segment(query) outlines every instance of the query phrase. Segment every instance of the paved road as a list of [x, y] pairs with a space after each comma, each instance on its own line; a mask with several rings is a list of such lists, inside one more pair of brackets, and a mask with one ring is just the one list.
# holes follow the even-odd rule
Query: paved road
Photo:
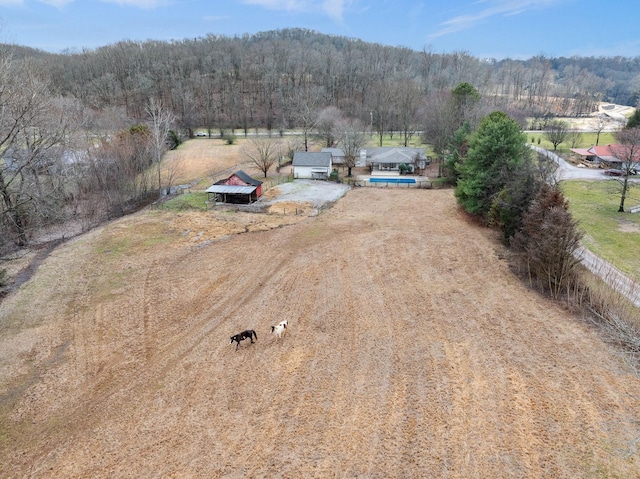
[[580, 259], [583, 265], [594, 274], [602, 279], [613, 289], [618, 292], [632, 302], [638, 307], [640, 307], [640, 284], [632, 280], [619, 270], [584, 247], [582, 247], [576, 252], [576, 256]]
[[[609, 263], [600, 258], [582, 246], [576, 253], [576, 255], [587, 269], [604, 280], [611, 287], [633, 302], [636, 306], [640, 307], [640, 285], [628, 277], [619, 270]], [[604, 174], [602, 169], [579, 168], [570, 164], [554, 153], [539, 147], [528, 145], [528, 146], [558, 163], [558, 169], [556, 172], [556, 177], [558, 181], [573, 179], [580, 179], [599, 180], [612, 179]]]
[[579, 168], [570, 164], [554, 153], [543, 148], [532, 145], [527, 145], [532, 149], [544, 155], [553, 160], [558, 164], [558, 168], [556, 172], [556, 177], [558, 181], [573, 179], [584, 179], [599, 180], [610, 179], [612, 178], [605, 175], [602, 169]]

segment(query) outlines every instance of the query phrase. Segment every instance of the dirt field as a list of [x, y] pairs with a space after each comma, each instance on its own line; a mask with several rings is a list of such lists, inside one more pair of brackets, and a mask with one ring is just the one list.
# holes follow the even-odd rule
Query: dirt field
[[[561, 308], [528, 290], [511, 274], [494, 235], [468, 221], [457, 208], [451, 190], [352, 189], [330, 209], [314, 217], [223, 212], [173, 214], [150, 210], [116, 221], [55, 249], [29, 282], [0, 303], [0, 477], [68, 478], [135, 477], [273, 478], [640, 478], [640, 380], [625, 364], [620, 353], [602, 342], [593, 330]], [[258, 333], [257, 343], [243, 342], [237, 353], [228, 338], [249, 327]], [[288, 318], [289, 332], [279, 342], [269, 335], [271, 325]]]

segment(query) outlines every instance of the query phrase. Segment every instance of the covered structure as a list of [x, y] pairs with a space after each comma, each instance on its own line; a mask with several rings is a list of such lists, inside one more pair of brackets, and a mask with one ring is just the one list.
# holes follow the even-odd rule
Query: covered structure
[[249, 204], [257, 200], [262, 194], [262, 182], [254, 179], [241, 170], [239, 170], [226, 179], [217, 182], [206, 190], [210, 200], [213, 198], [218, 202], [238, 204]]

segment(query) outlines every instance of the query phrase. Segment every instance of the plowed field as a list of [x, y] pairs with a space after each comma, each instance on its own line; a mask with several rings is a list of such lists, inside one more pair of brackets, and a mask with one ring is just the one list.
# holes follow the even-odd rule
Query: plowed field
[[[330, 209], [312, 218], [217, 212], [174, 214], [149, 210], [112, 223], [55, 249], [34, 277], [0, 304], [0, 476], [50, 478], [184, 477], [221, 478], [565, 478], [640, 477], [640, 381], [623, 362], [619, 353], [579, 319], [527, 288], [510, 272], [495, 236], [469, 221], [457, 208], [451, 190], [352, 189]], [[256, 344], [244, 341], [236, 352], [228, 337], [250, 327], [258, 333]], [[288, 318], [290, 328], [280, 341], [270, 336], [270, 326]]]

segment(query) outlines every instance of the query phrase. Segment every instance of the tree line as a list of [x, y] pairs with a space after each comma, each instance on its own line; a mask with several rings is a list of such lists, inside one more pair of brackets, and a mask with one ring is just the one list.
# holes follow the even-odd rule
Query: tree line
[[443, 160], [447, 154], [462, 152], [462, 144], [452, 149], [462, 124], [474, 130], [488, 113], [500, 109], [524, 127], [525, 119], [590, 114], [599, 100], [636, 101], [638, 59], [552, 59], [540, 56], [524, 61], [478, 59], [464, 52], [442, 53], [387, 46], [300, 29], [288, 29], [234, 37], [213, 35], [179, 41], [124, 41], [91, 50], [53, 54], [13, 45], [0, 45], [0, 154], [0, 250], [28, 244], [33, 233], [48, 228], [60, 228], [72, 223], [84, 230], [110, 217], [118, 216], [156, 199], [172, 182], [172, 173], [162, 168], [162, 152], [203, 128], [212, 135], [247, 134], [252, 130], [266, 130], [274, 135], [293, 128], [302, 134], [301, 149], [306, 149], [311, 134], [328, 146], [341, 142], [354, 159], [363, 131], [368, 130], [380, 145], [385, 135], [398, 135], [406, 145], [418, 133]]
[[498, 106], [526, 112], [526, 116], [576, 116], [593, 112], [595, 103], [602, 100], [635, 106], [640, 90], [640, 58], [548, 58], [541, 55], [524, 61], [507, 59], [499, 61], [476, 58], [464, 52], [438, 53], [426, 49], [420, 51], [365, 42], [345, 37], [326, 35], [303, 29], [286, 29], [234, 37], [215, 35], [173, 42], [150, 41], [141, 42], [125, 41], [91, 50], [62, 54], [21, 51], [24, 58], [33, 58], [48, 77], [52, 94], [75, 98], [93, 109], [123, 108], [127, 115], [138, 120], [144, 117], [144, 105], [152, 98], [161, 99], [176, 115], [180, 128], [191, 135], [196, 127], [214, 130], [263, 128], [274, 130], [298, 127], [306, 107], [337, 107], [348, 117], [356, 118], [380, 131], [401, 131], [405, 122], [419, 123], [417, 115], [400, 106], [407, 103], [424, 107], [428, 97], [466, 81], [473, 84], [483, 97], [490, 98]]

